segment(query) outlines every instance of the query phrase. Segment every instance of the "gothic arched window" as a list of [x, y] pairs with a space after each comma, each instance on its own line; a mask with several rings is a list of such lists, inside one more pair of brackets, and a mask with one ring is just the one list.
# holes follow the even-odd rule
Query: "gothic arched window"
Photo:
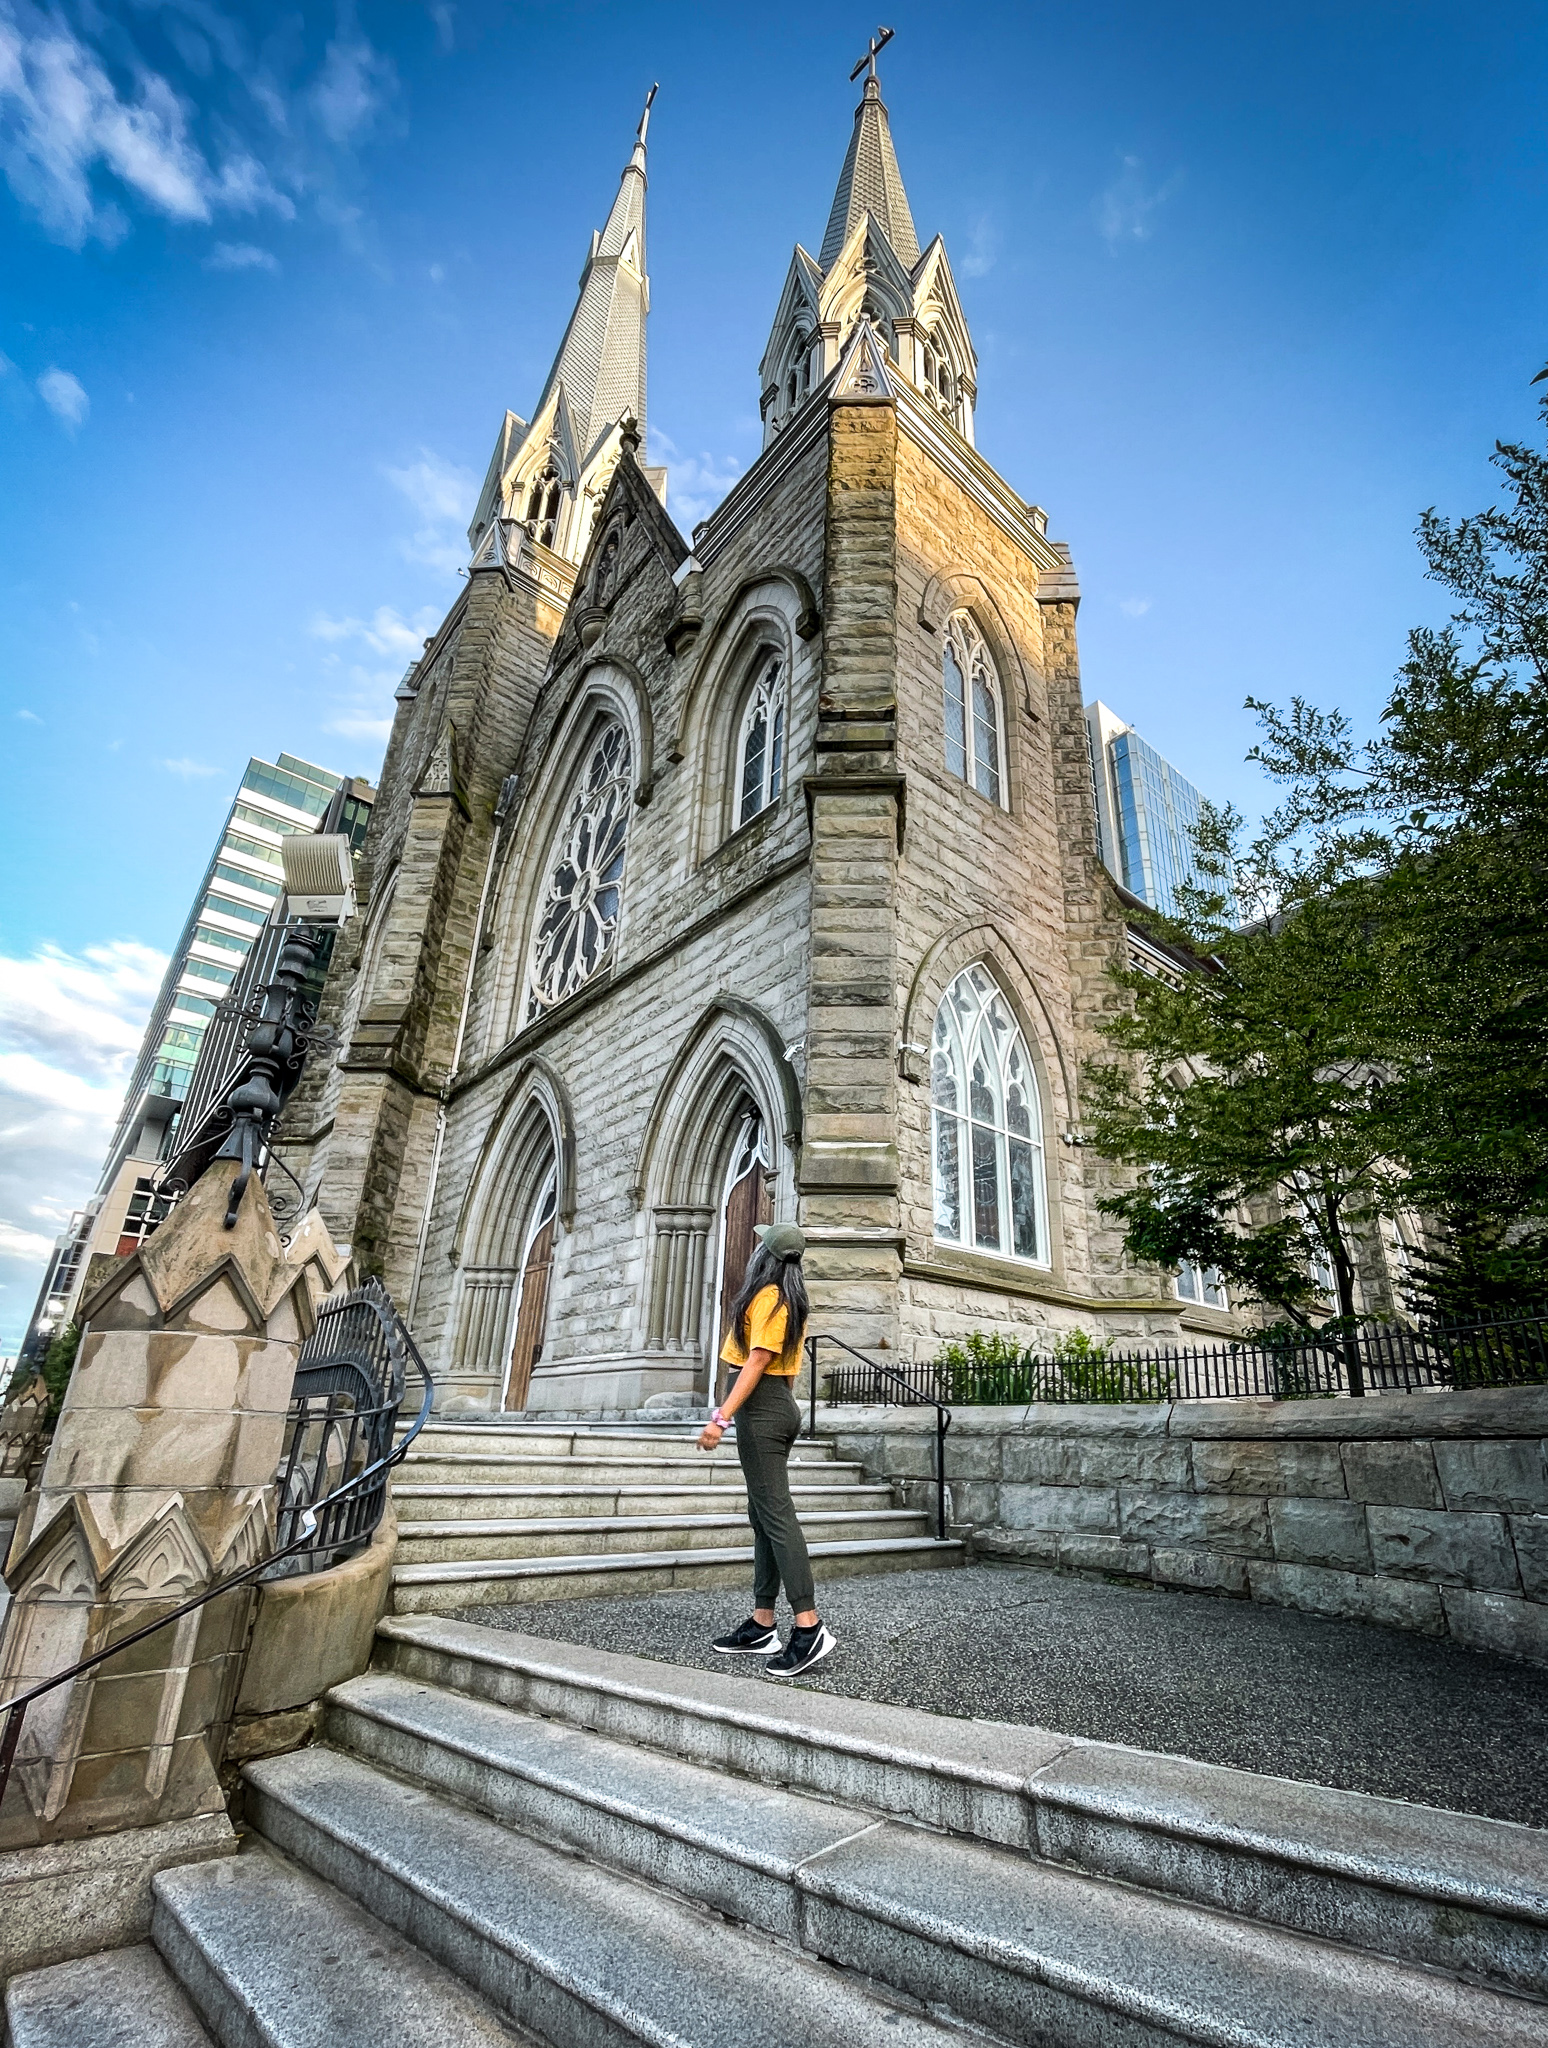
[[767, 653], [759, 657], [755, 678], [739, 724], [736, 757], [738, 775], [734, 827], [740, 827], [777, 800], [783, 787], [786, 744], [786, 706], [784, 662], [781, 655]]
[[531, 537], [545, 546], [553, 547], [562, 497], [562, 485], [551, 462], [541, 474], [533, 479], [530, 487], [525, 524]]
[[1043, 1264], [1049, 1263], [1041, 1106], [1035, 1074], [1024, 1038], [999, 987], [982, 964], [974, 964], [955, 977], [938, 1007], [932, 1042], [933, 1167], [935, 1238], [940, 1241]]
[[592, 741], [551, 855], [547, 884], [534, 932], [527, 981], [526, 1023], [565, 999], [594, 974], [611, 948], [619, 912], [631, 799], [631, 748], [625, 728], [616, 720], [607, 724]]
[[1005, 805], [1000, 682], [986, 644], [969, 614], [958, 611], [947, 622], [943, 660], [945, 739], [946, 763], [951, 772], [966, 781], [994, 803]]
[[957, 382], [949, 357], [933, 335], [922, 344], [922, 381], [925, 392], [946, 416], [955, 420], [956, 412]]

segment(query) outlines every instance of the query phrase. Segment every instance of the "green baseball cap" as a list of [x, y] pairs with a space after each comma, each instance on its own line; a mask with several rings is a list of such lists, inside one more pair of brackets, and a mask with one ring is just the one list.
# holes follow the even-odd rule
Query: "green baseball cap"
[[765, 1249], [778, 1258], [798, 1258], [804, 1253], [806, 1242], [803, 1231], [793, 1223], [768, 1223], [755, 1225], [755, 1233]]

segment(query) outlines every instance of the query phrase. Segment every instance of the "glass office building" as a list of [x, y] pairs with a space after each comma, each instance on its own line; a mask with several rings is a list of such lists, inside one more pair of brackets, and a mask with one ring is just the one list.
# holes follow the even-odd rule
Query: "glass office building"
[[171, 1151], [178, 1118], [210, 1021], [284, 894], [281, 846], [286, 835], [326, 830], [346, 834], [357, 850], [363, 841], [375, 793], [371, 786], [282, 753], [275, 762], [250, 759], [168, 967], [135, 1065], [96, 1193], [56, 1244], [22, 1356], [37, 1356], [54, 1331], [74, 1314], [93, 1254], [132, 1252], [163, 1218], [167, 1205], [155, 1192], [154, 1169]]
[[1166, 914], [1176, 914], [1178, 885], [1187, 881], [1210, 885], [1199, 869], [1194, 835], [1204, 799], [1197, 788], [1103, 703], [1096, 702], [1085, 709], [1103, 864], [1137, 898]]

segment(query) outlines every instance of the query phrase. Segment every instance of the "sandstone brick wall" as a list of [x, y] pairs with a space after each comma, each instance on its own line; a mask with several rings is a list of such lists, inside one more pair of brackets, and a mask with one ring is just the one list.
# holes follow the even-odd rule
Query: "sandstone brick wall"
[[[1024, 1409], [956, 1409], [945, 1452], [951, 1519], [981, 1557], [1048, 1564], [1229, 1595], [1452, 1638], [1466, 1645], [1548, 1664], [1548, 1389], [1522, 1388], [1289, 1403], [1252, 1400], [1101, 1407], [1036, 1404]], [[934, 1410], [818, 1409], [818, 1428], [873, 1476], [894, 1480], [910, 1506], [933, 1506]]]
[[[563, 1407], [563, 1382], [584, 1377], [575, 1399], [622, 1407], [653, 1390], [694, 1385], [709, 1338], [718, 1281], [713, 1254], [706, 1260], [698, 1311], [703, 1347], [690, 1359], [653, 1355], [646, 1341], [659, 1161], [647, 1155], [647, 1130], [675, 1061], [721, 996], [758, 1010], [797, 1064], [806, 1023], [809, 829], [801, 783], [812, 762], [821, 635], [803, 639], [794, 627], [822, 580], [824, 442], [814, 435], [749, 521], [701, 551], [704, 628], [672, 651], [666, 640], [678, 606], [671, 558], [642, 521], [631, 527], [600, 631], [587, 643], [562, 641], [522, 747], [523, 801], [498, 868], [474, 987], [462, 1081], [453, 1091], [415, 1321], [447, 1401], [497, 1401], [499, 1387], [457, 1364], [456, 1341], [464, 1290], [460, 1264], [492, 1137], [535, 1056], [556, 1076], [573, 1114], [576, 1201], [573, 1221], [558, 1232], [547, 1329], [534, 1399]], [[570, 776], [566, 746], [580, 745], [595, 690], [632, 691], [648, 717], [651, 775], [631, 818], [621, 913], [609, 965], [559, 1009], [528, 1025], [519, 1007], [533, 915]], [[730, 704], [740, 693], [754, 646], [784, 645], [791, 661], [789, 751], [782, 799], [741, 831], [730, 832]], [[778, 1199], [785, 1215], [795, 1212], [795, 1156], [784, 1140], [789, 1120], [770, 1088]]]

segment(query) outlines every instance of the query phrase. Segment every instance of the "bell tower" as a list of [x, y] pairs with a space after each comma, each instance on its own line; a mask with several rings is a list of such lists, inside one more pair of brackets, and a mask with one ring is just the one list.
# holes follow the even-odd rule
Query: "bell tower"
[[[631, 155], [603, 230], [594, 231], [580, 279], [577, 301], [530, 423], [507, 411], [468, 533], [475, 563], [487, 552], [512, 560], [524, 539], [576, 569], [589, 545], [596, 512], [613, 474], [626, 431], [643, 445], [646, 419], [646, 324], [650, 297], [645, 255], [646, 139], [656, 85], [648, 93]], [[665, 470], [646, 472], [664, 501]]]
[[921, 252], [876, 73], [876, 55], [893, 33], [883, 30], [851, 76], [868, 71], [818, 257], [797, 245], [759, 372], [766, 447], [815, 389], [837, 368], [858, 322], [865, 317], [882, 338], [890, 361], [971, 445], [978, 362], [940, 236]]

